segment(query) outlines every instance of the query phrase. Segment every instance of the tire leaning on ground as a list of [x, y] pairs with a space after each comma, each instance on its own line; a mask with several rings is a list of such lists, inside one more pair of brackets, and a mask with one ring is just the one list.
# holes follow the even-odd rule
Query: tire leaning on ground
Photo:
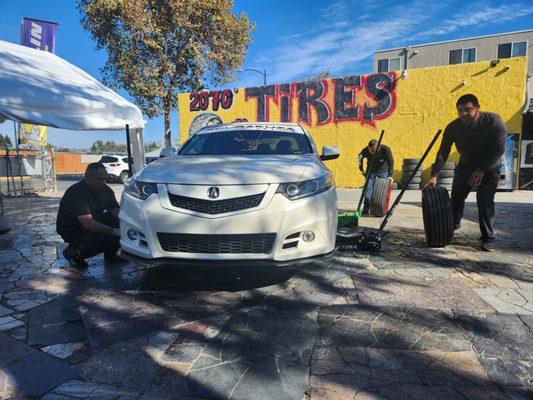
[[447, 189], [441, 185], [434, 187], [428, 187], [422, 191], [422, 205], [424, 228], [426, 242], [429, 247], [444, 247], [452, 242], [454, 231], [454, 227], [451, 201]]
[[122, 171], [120, 174], [119, 178], [121, 183], [125, 183], [129, 176], [129, 175], [128, 171]]
[[388, 212], [393, 182], [392, 178], [383, 178], [377, 177], [374, 182], [371, 197], [370, 206], [369, 210], [370, 214], [378, 217], [382, 217]]

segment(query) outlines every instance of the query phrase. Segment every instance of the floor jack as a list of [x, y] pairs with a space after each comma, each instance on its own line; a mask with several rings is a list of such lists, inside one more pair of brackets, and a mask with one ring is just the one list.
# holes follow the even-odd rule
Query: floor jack
[[[360, 215], [360, 210], [365, 190], [367, 186], [369, 178], [369, 172], [373, 164], [373, 158], [369, 169], [368, 168], [363, 189], [357, 210], [355, 214], [356, 218], [353, 223], [337, 228], [336, 249], [339, 251], [356, 251], [377, 252], [381, 249], [382, 235], [390, 217], [401, 200], [408, 186], [414, 177], [442, 132], [443, 131], [439, 129], [410, 176], [404, 183], [403, 187], [385, 216], [378, 230], [377, 231], [367, 230], [363, 231], [358, 229], [358, 219]], [[377, 145], [376, 154], [379, 149], [384, 132], [382, 131]]]

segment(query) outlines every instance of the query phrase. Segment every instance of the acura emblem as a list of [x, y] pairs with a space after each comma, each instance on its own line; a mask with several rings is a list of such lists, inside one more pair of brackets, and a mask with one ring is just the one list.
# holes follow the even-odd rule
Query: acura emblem
[[219, 197], [220, 193], [220, 191], [218, 187], [209, 187], [207, 191], [208, 197], [211, 199], [215, 199]]

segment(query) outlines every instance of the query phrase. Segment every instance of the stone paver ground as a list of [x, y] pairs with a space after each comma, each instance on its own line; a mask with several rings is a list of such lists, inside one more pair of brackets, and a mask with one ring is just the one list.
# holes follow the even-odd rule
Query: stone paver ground
[[[490, 253], [479, 252], [475, 202], [466, 204], [465, 220], [452, 245], [440, 250], [425, 247], [417, 192], [408, 195], [393, 217], [379, 255], [336, 253], [330, 259], [293, 269], [276, 269], [239, 264], [229, 266], [189, 265], [151, 267], [143, 264], [105, 265], [101, 257], [91, 259], [87, 270], [72, 270], [60, 256], [64, 245], [54, 230], [58, 197], [7, 199], [4, 206], [14, 231], [0, 237], [0, 398], [89, 399], [278, 399], [310, 400], [327, 399], [470, 399], [528, 399], [533, 397], [533, 240], [533, 193], [498, 193], [499, 249]], [[364, 218], [361, 225], [378, 227], [379, 219]], [[340, 192], [341, 203], [356, 196], [351, 191]]]

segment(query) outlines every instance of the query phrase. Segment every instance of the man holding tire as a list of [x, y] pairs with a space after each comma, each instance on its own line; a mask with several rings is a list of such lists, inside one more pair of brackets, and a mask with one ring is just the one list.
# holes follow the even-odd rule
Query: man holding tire
[[465, 199], [473, 188], [477, 188], [477, 202], [481, 234], [482, 250], [489, 251], [493, 249], [495, 212], [494, 199], [499, 180], [501, 159], [504, 153], [507, 133], [505, 125], [500, 116], [494, 113], [480, 111], [480, 106], [475, 94], [465, 94], [458, 99], [456, 105], [459, 116], [446, 127], [437, 156], [432, 168], [431, 178], [426, 186], [436, 186], [437, 178], [447, 159], [454, 143], [460, 155], [460, 159], [454, 174], [451, 197], [455, 230], [459, 229], [464, 209]]
[[[391, 150], [388, 146], [381, 144], [379, 150], [377, 149], [378, 141], [376, 140], [371, 140], [368, 145], [368, 146], [361, 150], [358, 156], [358, 163], [361, 173], [366, 176], [369, 172], [369, 176], [368, 182], [364, 196], [363, 215], [367, 215], [369, 211], [372, 191], [376, 177], [386, 178], [392, 176], [394, 168], [394, 161]], [[363, 167], [363, 161], [366, 157], [367, 170], [366, 173]], [[368, 170], [372, 164], [372, 169], [369, 171]], [[377, 158], [372, 162], [373, 157]]]

